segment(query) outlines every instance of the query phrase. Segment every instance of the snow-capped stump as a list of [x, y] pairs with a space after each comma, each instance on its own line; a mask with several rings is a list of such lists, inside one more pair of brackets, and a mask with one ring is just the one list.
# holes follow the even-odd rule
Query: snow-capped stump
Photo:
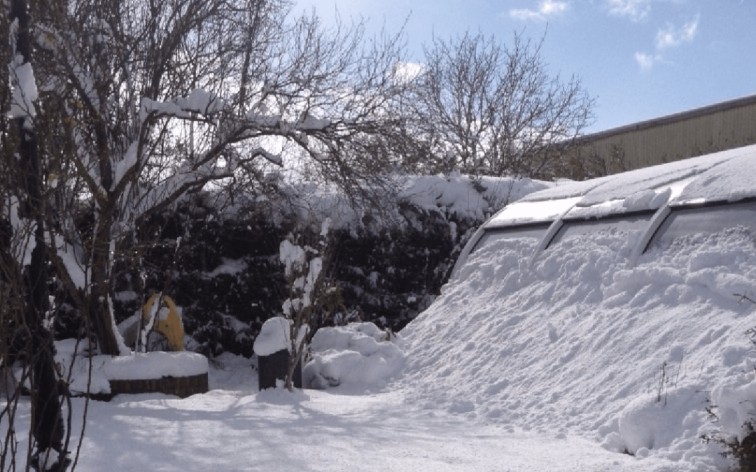
[[396, 336], [378, 328], [375, 324], [368, 322], [350, 324], [345, 326], [322, 328], [317, 331], [312, 339], [311, 348], [313, 359], [305, 366], [303, 375], [306, 387], [321, 389], [339, 386], [349, 386], [370, 388], [383, 386], [404, 367], [405, 355], [397, 344]]
[[291, 321], [282, 317], [274, 317], [265, 321], [261, 328], [260, 332], [255, 340], [253, 349], [257, 356], [269, 356], [282, 350], [288, 351], [290, 347], [290, 329]]
[[[284, 383], [288, 369], [291, 344], [290, 334], [292, 321], [283, 317], [278, 316], [266, 320], [262, 327], [260, 332], [255, 340], [253, 348], [258, 360], [258, 377], [259, 389], [276, 388], [279, 382]], [[298, 363], [294, 373], [294, 385], [297, 389], [302, 387], [301, 363]]]

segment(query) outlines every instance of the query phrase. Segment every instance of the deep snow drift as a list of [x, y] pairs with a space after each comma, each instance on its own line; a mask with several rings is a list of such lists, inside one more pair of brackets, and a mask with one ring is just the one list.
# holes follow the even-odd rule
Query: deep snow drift
[[505, 240], [486, 245], [474, 253], [435, 303], [402, 331], [407, 347], [407, 366], [403, 383], [418, 386], [406, 394], [410, 400], [488, 423], [508, 425], [547, 434], [578, 435], [599, 441], [609, 450], [672, 460], [692, 471], [725, 467], [717, 445], [703, 443], [698, 437], [716, 427], [704, 411], [708, 401], [717, 406], [726, 433], [739, 434], [742, 423], [756, 411], [750, 400], [756, 398], [753, 349], [745, 332], [754, 325], [755, 306], [738, 298], [734, 293], [753, 294], [756, 290], [756, 253], [751, 233], [736, 228], [708, 236], [695, 235], [677, 240], [671, 247], [643, 254], [635, 267], [627, 265], [636, 237], [616, 231], [562, 240], [557, 246], [538, 255], [531, 268], [526, 254], [533, 253], [533, 240]]

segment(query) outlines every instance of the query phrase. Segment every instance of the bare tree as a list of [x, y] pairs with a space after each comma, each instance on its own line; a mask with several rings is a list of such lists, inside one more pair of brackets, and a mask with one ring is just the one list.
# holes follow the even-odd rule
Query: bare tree
[[534, 43], [515, 33], [511, 46], [500, 45], [493, 37], [466, 34], [460, 38], [448, 41], [436, 39], [425, 50], [425, 67], [415, 81], [416, 87], [413, 98], [406, 101], [404, 107], [412, 118], [408, 130], [416, 136], [419, 153], [425, 160], [409, 164], [430, 171], [448, 171], [454, 168], [467, 173], [493, 175], [516, 175], [547, 178], [558, 172], [563, 151], [591, 120], [593, 101], [583, 89], [579, 80], [574, 77], [565, 82], [558, 76], [550, 76], [541, 56], [542, 41]]
[[[324, 179], [340, 186], [357, 199], [364, 196], [364, 182], [379, 182], [389, 162], [385, 139], [400, 122], [389, 110], [392, 98], [401, 93], [406, 85], [393, 79], [393, 66], [400, 58], [401, 48], [397, 37], [387, 37], [368, 43], [363, 40], [361, 25], [343, 26], [325, 32], [316, 17], [303, 17], [287, 23], [287, 3], [283, 0], [69, 0], [33, 8], [39, 50], [44, 67], [35, 71], [43, 84], [38, 124], [46, 130], [40, 144], [46, 155], [44, 177], [55, 218], [50, 225], [53, 259], [62, 279], [94, 328], [101, 352], [115, 355], [125, 349], [116, 334], [110, 296], [113, 263], [123, 255], [127, 239], [145, 219], [211, 182], [225, 182], [262, 175], [267, 167], [285, 165], [299, 170], [305, 161]], [[284, 155], [299, 157], [285, 162]]]

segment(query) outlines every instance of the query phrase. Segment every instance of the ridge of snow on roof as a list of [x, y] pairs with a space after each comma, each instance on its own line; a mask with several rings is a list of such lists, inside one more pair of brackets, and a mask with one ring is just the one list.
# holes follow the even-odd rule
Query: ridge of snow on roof
[[553, 220], [563, 215], [568, 218], [592, 218], [638, 211], [655, 210], [668, 203], [673, 204], [713, 201], [733, 201], [756, 196], [756, 188], [752, 176], [756, 174], [756, 145], [734, 149], [584, 181], [562, 184], [530, 194], [503, 209], [486, 223], [486, 227], [501, 227]]
[[677, 204], [690, 203], [696, 201], [735, 201], [756, 196], [756, 145], [734, 149], [715, 154], [727, 158], [722, 163], [708, 170], [685, 187], [680, 195], [673, 203]]
[[526, 224], [552, 221], [558, 218], [565, 212], [571, 208], [579, 201], [580, 197], [573, 197], [556, 200], [536, 201], [519, 201], [506, 206], [489, 220], [485, 225], [488, 228], [512, 226], [522, 224]]

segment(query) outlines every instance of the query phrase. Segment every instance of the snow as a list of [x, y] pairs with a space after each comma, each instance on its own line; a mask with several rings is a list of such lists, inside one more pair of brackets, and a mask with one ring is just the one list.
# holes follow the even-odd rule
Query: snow
[[[417, 209], [430, 213], [440, 213], [448, 219], [455, 217], [461, 220], [482, 220], [500, 209], [506, 204], [517, 200], [530, 193], [547, 188], [554, 185], [548, 182], [522, 178], [500, 177], [484, 177], [476, 178], [456, 173], [447, 175], [421, 176], [399, 176], [391, 182], [391, 191], [383, 197], [387, 200], [398, 200], [386, 206], [390, 209], [379, 214], [371, 214], [372, 224], [379, 225], [386, 220], [407, 221], [406, 216], [397, 210], [408, 204]], [[295, 202], [294, 209], [299, 211], [300, 221], [311, 221], [317, 225], [329, 218], [332, 229], [356, 229], [364, 224], [365, 213], [356, 210], [340, 191], [311, 182], [303, 181], [286, 188], [286, 192]], [[281, 214], [292, 210], [291, 200], [287, 199]]]
[[701, 421], [701, 406], [705, 400], [705, 394], [692, 387], [668, 390], [637, 397], [629, 403], [621, 412], [618, 421], [619, 434], [608, 439], [610, 441], [619, 439], [627, 451], [637, 456], [648, 456], [652, 450], [670, 446], [677, 437], [685, 434], [686, 428], [695, 428]]
[[644, 168], [607, 177], [605, 182], [588, 192], [580, 203], [581, 206], [590, 206], [599, 203], [619, 199], [631, 198], [636, 195], [646, 193], [654, 189], [664, 190], [676, 182], [697, 176], [725, 161], [730, 157], [728, 153], [711, 155]]
[[280, 259], [285, 268], [285, 273], [286, 277], [291, 277], [297, 273], [303, 267], [306, 262], [306, 256], [305, 251], [302, 247], [293, 244], [287, 240], [281, 242], [279, 250]]
[[24, 118], [36, 116], [36, 110], [33, 102], [39, 97], [33, 70], [31, 64], [27, 62], [23, 62], [23, 58], [17, 54], [11, 65], [11, 78], [13, 85], [13, 90], [11, 99], [9, 115], [10, 118]]
[[372, 389], [385, 386], [391, 378], [397, 375], [404, 366], [404, 354], [397, 343], [395, 335], [379, 329], [374, 323], [362, 322], [340, 327], [320, 328], [313, 337], [311, 345], [313, 360], [306, 365], [303, 372], [303, 379], [306, 386], [320, 389], [339, 386], [347, 386], [353, 389]]
[[194, 114], [198, 114], [208, 116], [224, 110], [227, 105], [224, 100], [213, 93], [202, 89], [193, 89], [187, 96], [179, 97], [164, 102], [158, 101], [143, 97], [141, 103], [141, 111], [143, 119], [146, 114], [155, 113], [160, 115], [171, 116], [183, 119], [188, 118], [192, 118]]
[[[747, 331], [756, 325], [756, 305], [734, 294], [752, 297], [756, 288], [756, 254], [752, 232], [737, 226], [711, 233], [685, 235], [631, 259], [642, 235], [637, 231], [608, 230], [574, 235], [530, 257], [539, 243], [529, 238], [493, 239], [466, 258], [434, 303], [394, 337], [366, 323], [317, 331], [312, 341], [312, 360], [305, 368], [305, 377], [324, 390], [269, 389], [258, 393], [252, 361], [224, 354], [209, 367], [210, 392], [182, 399], [155, 394], [117, 397], [109, 403], [92, 402], [78, 470], [148, 470], [411, 471], [576, 471], [705, 472], [728, 470], [720, 444], [699, 439], [712, 433], [743, 438], [744, 426], [756, 412], [756, 355]], [[690, 162], [694, 170], [678, 167], [617, 178], [623, 186], [603, 189], [604, 201], [589, 195], [612, 179], [558, 186], [544, 192], [561, 200], [580, 198], [584, 208], [615, 211], [659, 208], [689, 199], [732, 199], [756, 194], [734, 171], [741, 156], [752, 156], [756, 148], [748, 148]], [[288, 348], [289, 320], [276, 318], [266, 322], [254, 346], [258, 356]], [[436, 198], [452, 194], [470, 183], [448, 179], [451, 189], [421, 183], [428, 208], [438, 208]], [[81, 434], [82, 398], [73, 399], [74, 438]], [[17, 417], [21, 429], [29, 420], [29, 399], [22, 399]], [[542, 194], [524, 198], [523, 203], [549, 202]], [[29, 439], [19, 436], [21, 449]], [[714, 423], [706, 409], [718, 415]]]
[[[285, 275], [290, 281], [291, 294], [282, 305], [283, 313], [291, 319], [295, 318], [297, 314], [309, 308], [313, 302], [313, 292], [316, 288], [323, 265], [322, 257], [307, 256], [307, 252], [314, 255], [317, 251], [311, 248], [303, 248], [285, 239], [280, 245], [279, 252], [279, 257], [285, 269]], [[321, 234], [327, 231], [327, 226], [331, 222], [327, 219], [321, 227]]]
[[486, 211], [495, 210], [506, 204], [517, 200], [534, 191], [548, 188], [550, 184], [544, 182], [526, 179], [480, 177], [478, 182], [468, 176], [453, 173], [447, 176], [415, 176], [407, 179], [399, 194], [400, 198], [407, 200], [420, 208], [430, 211], [438, 211], [439, 207], [445, 207], [449, 213], [462, 217], [482, 218]]
[[327, 119], [320, 119], [308, 114], [304, 114], [300, 120], [297, 124], [296, 128], [300, 130], [316, 131], [320, 131], [324, 130], [331, 125], [331, 121]]
[[[753, 368], [749, 371], [744, 371], [721, 383], [711, 393], [711, 402], [716, 408], [719, 422], [723, 431], [729, 432], [731, 436], [742, 440], [747, 430], [743, 426], [748, 422], [753, 422], [756, 409], [754, 402], [756, 395], [756, 379], [753, 374]], [[734, 356], [742, 353], [733, 352]]]
[[214, 94], [205, 90], [199, 89], [193, 89], [187, 97], [180, 97], [175, 100], [175, 103], [184, 110], [197, 112], [204, 114], [210, 114], [215, 113], [224, 109], [226, 105], [221, 99]]
[[138, 155], [138, 149], [139, 145], [138, 141], [134, 141], [130, 145], [121, 159], [117, 161], [114, 172], [113, 187], [116, 187], [121, 181], [126, 173], [132, 168], [137, 165], [139, 156]]
[[519, 201], [507, 206], [486, 223], [486, 227], [496, 227], [517, 225], [521, 224], [552, 221], [560, 217], [574, 206], [579, 201], [579, 197], [571, 197], [558, 200], [536, 201]]
[[[717, 427], [736, 436], [753, 409], [747, 400], [756, 396], [755, 355], [744, 332], [752, 325], [756, 306], [731, 295], [756, 286], [756, 252], [748, 235], [738, 228], [681, 239], [668, 248], [643, 255], [634, 268], [625, 262], [634, 243], [619, 232], [564, 240], [553, 252], [541, 254], [532, 268], [522, 254], [533, 250], [532, 240], [506, 240], [483, 247], [472, 255], [434, 304], [393, 339], [369, 323], [318, 331], [313, 340], [314, 362], [305, 369], [338, 374], [339, 387], [291, 392], [280, 389], [258, 392], [250, 360], [224, 354], [210, 368], [210, 392], [182, 399], [156, 394], [117, 397], [109, 403], [92, 402], [78, 470], [86, 472], [108, 468], [120, 470], [252, 470], [273, 467], [279, 471], [424, 470], [453, 471], [503, 470], [520, 471], [725, 471], [727, 466], [718, 444], [701, 442], [699, 436]], [[708, 400], [719, 407], [721, 422], [712, 424], [705, 410]], [[83, 399], [73, 399], [74, 417], [79, 426]], [[22, 400], [19, 421], [29, 421], [28, 403]], [[273, 331], [288, 332], [288, 321], [278, 318]]]
[[290, 340], [291, 320], [278, 316], [269, 319], [264, 322], [258, 335], [255, 340], [253, 348], [256, 356], [268, 356], [282, 350], [290, 350], [291, 346]]
[[685, 203], [697, 201], [734, 201], [750, 197], [756, 196], [756, 188], [753, 184], [753, 176], [756, 169], [756, 146], [750, 146], [716, 154], [728, 158], [727, 161], [709, 170], [686, 186], [676, 201], [680, 203]]
[[631, 171], [579, 182], [567, 182], [544, 191], [528, 195], [522, 200], [527, 201], [555, 200], [573, 197], [584, 197], [583, 202], [587, 206], [602, 202], [623, 198], [636, 192], [654, 188], [698, 175], [744, 151], [753, 153], [756, 147], [752, 147], [749, 152], [747, 147], [737, 151], [727, 151], [660, 165], [643, 168]]
[[704, 410], [708, 401], [722, 404], [722, 415], [733, 418], [719, 425], [730, 434], [739, 434], [743, 421], [752, 414], [754, 355], [745, 331], [754, 325], [755, 305], [740, 302], [732, 293], [752, 293], [756, 284], [756, 253], [750, 232], [733, 227], [712, 235], [694, 235], [675, 241], [671, 247], [642, 255], [635, 267], [626, 264], [638, 234], [606, 233], [568, 239], [537, 257], [532, 269], [522, 255], [531, 253], [534, 243], [527, 240], [493, 242], [474, 253], [435, 303], [400, 333], [408, 344], [405, 381], [419, 386], [411, 393], [412, 401], [481, 421], [529, 429], [540, 433], [593, 438], [610, 450], [631, 452], [638, 456], [679, 462], [681, 470], [722, 470], [723, 465], [712, 445], [703, 444], [698, 438], [714, 427]]
[[[633, 243], [618, 233], [563, 241], [558, 252], [542, 255], [532, 270], [519, 253], [531, 250], [533, 242], [508, 240], [477, 251], [431, 307], [394, 339], [368, 322], [318, 331], [312, 342], [315, 360], [305, 368], [305, 378], [337, 379], [340, 386], [323, 391], [286, 392], [279, 390], [257, 393], [249, 361], [228, 356], [219, 360], [223, 368], [211, 369], [211, 392], [182, 400], [159, 396], [120, 397], [110, 404], [94, 403], [80, 470], [99, 470], [108, 454], [122, 470], [138, 470], [150, 461], [152, 470], [198, 470], [213, 461], [217, 470], [243, 470], [275, 463], [277, 470], [440, 470], [502, 470], [606, 471], [725, 471], [726, 463], [715, 444], [704, 444], [698, 437], [714, 428], [705, 411], [708, 400], [719, 407], [721, 429], [735, 436], [753, 412], [755, 355], [744, 332], [751, 326], [756, 307], [733, 296], [733, 291], [751, 291], [756, 279], [756, 256], [748, 235], [736, 228], [712, 235], [683, 238], [666, 250], [644, 255], [636, 267], [628, 268], [625, 262]], [[168, 445], [174, 453], [169, 461], [153, 462]], [[278, 319], [278, 332], [289, 332], [285, 325]], [[229, 445], [244, 440], [244, 450]], [[182, 442], [170, 442], [180, 430]]]
[[[309, 390], [291, 393], [283, 389], [271, 389], [256, 393], [249, 366], [227, 357], [224, 363], [229, 372], [215, 369], [209, 393], [180, 399], [154, 394], [117, 397], [109, 403], [92, 402], [89, 406], [86, 436], [76, 470], [80, 472], [111, 470], [134, 472], [146, 470], [163, 472], [216, 470], [226, 471], [273, 470], [280, 472], [427, 471], [443, 472], [560, 470], [564, 471], [607, 470], [619, 472], [642, 472], [650, 470], [632, 457], [606, 451], [581, 438], [542, 437], [526, 432], [509, 432], [490, 425], [472, 425], [463, 418], [433, 414], [408, 408], [399, 394], [388, 392], [366, 396], [334, 394], [328, 391]], [[74, 442], [81, 431], [82, 399], [74, 399]], [[28, 420], [28, 403], [20, 406], [19, 421]], [[20, 449], [27, 445], [27, 436], [18, 435]], [[245, 378], [235, 382], [229, 378]], [[683, 471], [677, 467], [667, 471]]]
[[176, 377], [199, 375], [208, 372], [208, 359], [199, 354], [190, 352], [166, 352], [158, 351], [147, 353], [134, 353], [130, 355], [115, 356], [95, 355], [90, 357], [83, 355], [88, 349], [84, 342], [77, 344], [75, 340], [64, 340], [56, 343], [56, 362], [59, 366], [63, 377], [69, 384], [69, 390], [76, 395], [88, 391], [98, 394], [110, 393], [109, 380], [152, 379], [158, 379], [171, 376]]
[[[28, 62], [25, 62], [23, 55], [16, 53], [19, 30], [19, 20], [16, 18], [10, 25], [9, 40], [13, 56], [8, 65], [10, 83], [12, 90], [8, 117], [13, 119], [28, 118], [34, 118], [36, 115], [36, 110], [33, 102], [38, 99], [38, 91], [32, 65]], [[29, 126], [32, 124], [27, 120], [24, 126]]]
[[205, 275], [205, 277], [210, 278], [216, 277], [220, 275], [235, 275], [241, 273], [247, 269], [247, 262], [241, 259], [234, 259], [222, 258], [222, 263], [215, 268], [210, 272]]
[[255, 123], [261, 127], [276, 127], [281, 123], [282, 117], [281, 115], [262, 115], [257, 113], [251, 110], [246, 116], [247, 120], [253, 123]]
[[506, 207], [498, 213], [487, 223], [486, 227], [498, 227], [553, 220], [562, 217], [567, 219], [582, 218], [600, 218], [608, 215], [659, 209], [667, 204], [675, 205], [713, 201], [733, 201], [756, 196], [756, 190], [750, 177], [756, 169], [756, 145], [739, 148], [693, 158], [585, 181], [564, 183], [526, 195], [515, 204]]
[[200, 354], [189, 352], [169, 352], [155, 351], [148, 353], [135, 353], [131, 355], [114, 357], [106, 364], [105, 371], [109, 379], [129, 380], [134, 379], [155, 379], [165, 377], [174, 377], [199, 375], [207, 372], [208, 368], [207, 358]]

